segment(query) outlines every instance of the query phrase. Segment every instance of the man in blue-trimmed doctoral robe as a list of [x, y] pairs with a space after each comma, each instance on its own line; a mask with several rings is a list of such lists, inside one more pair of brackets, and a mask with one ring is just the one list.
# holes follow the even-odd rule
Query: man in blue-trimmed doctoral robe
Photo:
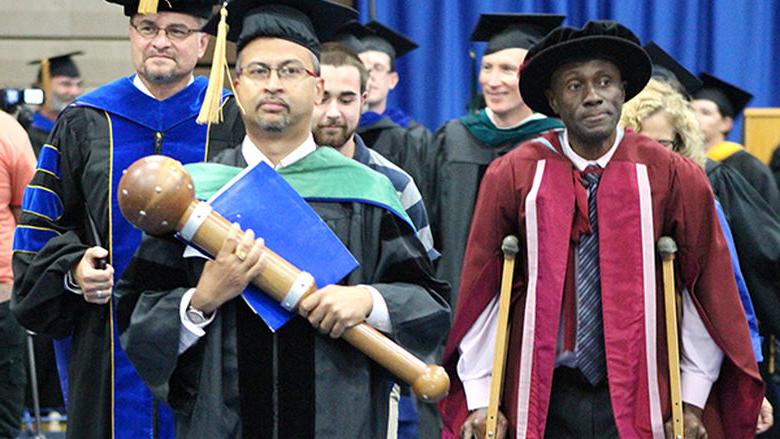
[[[140, 157], [156, 153], [167, 155], [186, 163], [206, 160], [241, 140], [244, 131], [232, 96], [223, 96], [224, 123], [210, 126], [195, 124], [207, 85], [206, 78], [193, 78], [192, 71], [207, 42], [207, 35], [190, 30], [200, 28], [212, 7], [197, 3], [161, 2], [158, 14], [136, 15], [137, 1], [124, 2], [126, 15], [131, 15], [129, 33], [136, 74], [116, 80], [82, 97], [62, 112], [46, 145], [41, 150], [38, 169], [24, 196], [22, 218], [15, 236], [13, 266], [16, 277], [11, 309], [26, 328], [60, 338], [70, 337], [72, 344], [68, 360], [68, 438], [107, 438], [174, 437], [171, 411], [155, 400], [121, 350], [116, 329], [111, 289], [141, 240], [141, 233], [124, 220], [118, 208], [116, 189], [123, 170]], [[106, 259], [107, 267], [101, 270], [99, 259]]]

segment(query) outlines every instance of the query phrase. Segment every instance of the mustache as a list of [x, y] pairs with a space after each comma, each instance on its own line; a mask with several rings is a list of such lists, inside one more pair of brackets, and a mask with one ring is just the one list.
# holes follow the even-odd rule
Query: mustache
[[149, 51], [144, 54], [144, 58], [147, 59], [149, 58], [158, 56], [168, 58], [174, 60], [176, 59], [174, 55], [174, 54], [167, 52]]
[[287, 109], [289, 109], [289, 105], [287, 101], [281, 98], [273, 96], [263, 96], [258, 102], [256, 108], [258, 108], [263, 105], [268, 104], [282, 105]]
[[318, 128], [347, 128], [346, 124], [337, 122], [335, 121], [324, 121], [326, 122], [322, 122], [317, 125]]

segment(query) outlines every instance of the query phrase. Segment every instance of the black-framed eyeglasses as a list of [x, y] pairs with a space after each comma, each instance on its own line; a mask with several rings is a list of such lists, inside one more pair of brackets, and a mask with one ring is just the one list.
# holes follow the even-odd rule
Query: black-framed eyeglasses
[[285, 64], [280, 66], [274, 67], [259, 63], [249, 63], [246, 67], [242, 67], [239, 71], [239, 75], [244, 76], [255, 81], [265, 81], [269, 80], [273, 71], [276, 71], [277, 76], [281, 82], [296, 82], [302, 79], [306, 76], [317, 77], [316, 73], [300, 65], [292, 64]]
[[192, 29], [185, 26], [176, 24], [167, 26], [163, 28], [157, 26], [155, 23], [143, 22], [139, 24], [131, 23], [131, 26], [143, 37], [149, 39], [155, 38], [159, 33], [161, 29], [170, 40], [181, 41], [185, 39], [195, 32], [200, 32], [200, 29]]
[[656, 141], [663, 146], [669, 148], [676, 151], [679, 146], [679, 142], [675, 139], [676, 140], [664, 139], [660, 139]]

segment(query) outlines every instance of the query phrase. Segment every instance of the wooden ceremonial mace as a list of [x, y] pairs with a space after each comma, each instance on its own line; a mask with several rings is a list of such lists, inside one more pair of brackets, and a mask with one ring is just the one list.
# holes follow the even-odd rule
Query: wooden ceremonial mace
[[[168, 157], [156, 155], [139, 159], [124, 172], [119, 184], [118, 195], [119, 206], [126, 219], [137, 227], [153, 235], [160, 235], [178, 231], [187, 240], [195, 244], [212, 256], [219, 252], [232, 224], [216, 212], [207, 203], [194, 200], [194, 189], [191, 177], [179, 162]], [[346, 330], [341, 337], [406, 383], [410, 385], [417, 396], [425, 401], [434, 402], [447, 395], [449, 388], [449, 378], [442, 366], [426, 364], [370, 326], [363, 323]], [[265, 248], [266, 267], [252, 282], [270, 296], [281, 302], [282, 306], [291, 311], [296, 311], [300, 300], [318, 289], [309, 273], [303, 272], [269, 249]], [[241, 231], [238, 240], [244, 235]]]
[[683, 414], [681, 396], [681, 384], [679, 358], [677, 313], [674, 268], [674, 261], [677, 248], [675, 241], [671, 237], [665, 236], [659, 239], [657, 246], [658, 251], [662, 259], [663, 269], [663, 280], [666, 324], [668, 359], [669, 367], [672, 421], [673, 434], [675, 439], [684, 439]]
[[517, 237], [509, 235], [504, 238], [501, 248], [504, 255], [504, 261], [500, 291], [498, 316], [497, 320], [496, 343], [494, 355], [491, 382], [490, 396], [486, 421], [485, 439], [495, 439], [497, 432], [497, 417], [502, 394], [507, 345], [508, 341], [508, 321], [515, 260], [516, 255], [520, 249]]

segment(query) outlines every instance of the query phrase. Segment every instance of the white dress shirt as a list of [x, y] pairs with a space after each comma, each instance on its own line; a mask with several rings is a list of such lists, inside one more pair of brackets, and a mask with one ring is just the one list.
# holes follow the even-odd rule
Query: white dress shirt
[[[133, 85], [140, 91], [146, 95], [153, 98], [158, 100], [140, 79], [137, 73], [133, 77]], [[190, 78], [187, 86], [191, 85], [194, 81], [194, 76], [190, 75]]]
[[[681, 322], [681, 356], [680, 360], [682, 400], [698, 407], [704, 407], [713, 383], [717, 380], [724, 354], [711, 337], [703, 323], [687, 290], [683, 290], [683, 310]], [[469, 411], [488, 406], [497, 327], [498, 305], [498, 297], [494, 297], [463, 338], [459, 346], [460, 357], [457, 366], [457, 372], [463, 384]], [[615, 142], [603, 156], [595, 160], [588, 160], [578, 155], [569, 144], [567, 130], [561, 136], [563, 152], [572, 162], [577, 169], [581, 171], [593, 164], [605, 168], [623, 138], [624, 130], [618, 126]], [[561, 364], [573, 366], [569, 357], [559, 349], [556, 366]]]
[[[299, 146], [292, 151], [275, 165], [262, 152], [246, 135], [241, 146], [241, 153], [250, 168], [263, 162], [277, 170], [291, 165], [307, 156], [316, 150], [317, 146], [311, 133], [306, 140]], [[180, 305], [180, 315], [182, 322], [179, 344], [179, 353], [184, 352], [205, 334], [205, 327], [212, 322], [216, 312], [205, 322], [197, 324], [191, 321], [187, 315], [186, 311], [195, 292], [195, 288], [191, 288], [182, 298]], [[380, 292], [375, 288], [369, 285], [357, 285], [364, 288], [370, 293], [373, 303], [372, 309], [365, 322], [382, 332], [392, 332], [392, 324], [386, 302]]]

